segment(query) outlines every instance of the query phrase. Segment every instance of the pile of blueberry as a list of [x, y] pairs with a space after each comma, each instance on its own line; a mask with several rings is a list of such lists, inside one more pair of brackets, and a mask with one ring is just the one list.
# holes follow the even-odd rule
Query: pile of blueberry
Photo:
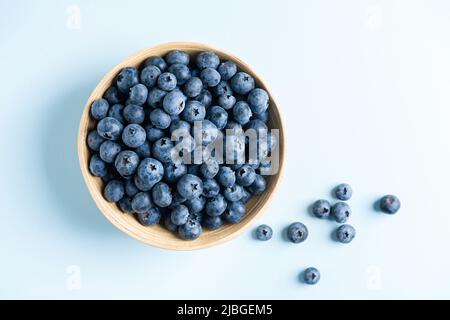
[[[317, 217], [323, 219], [332, 219], [341, 224], [335, 231], [335, 238], [338, 242], [346, 244], [351, 242], [355, 238], [356, 232], [355, 228], [349, 224], [345, 224], [350, 217], [352, 212], [350, 206], [344, 201], [348, 201], [352, 196], [352, 189], [349, 184], [343, 183], [337, 186], [334, 190], [334, 195], [339, 201], [332, 206], [328, 200], [320, 199], [313, 203], [312, 208], [312, 213]], [[394, 214], [401, 208], [400, 200], [395, 195], [385, 195], [376, 202], [376, 207], [382, 212], [388, 214]], [[300, 243], [306, 240], [308, 236], [308, 229], [302, 222], [293, 222], [287, 229], [287, 237], [291, 243]], [[319, 270], [313, 267], [309, 267], [302, 272], [302, 281], [307, 284], [316, 284], [320, 279], [320, 274]], [[270, 226], [264, 224], [257, 227], [255, 231], [256, 238], [262, 241], [266, 241], [272, 239], [273, 231]]]
[[[267, 131], [269, 96], [265, 90], [256, 87], [254, 79], [248, 74], [239, 70], [233, 61], [221, 61], [214, 52], [204, 52], [192, 57], [184, 51], [170, 51], [164, 58], [158, 56], [147, 59], [141, 68], [128, 67], [121, 70], [112, 86], [107, 89], [103, 98], [93, 101], [90, 111], [91, 116], [96, 122], [96, 128], [87, 135], [87, 144], [92, 152], [89, 165], [90, 171], [94, 176], [101, 177], [105, 183], [104, 196], [106, 200], [117, 203], [122, 212], [135, 215], [141, 224], [148, 226], [160, 223], [186, 240], [198, 239], [203, 228], [214, 230], [226, 223], [239, 223], [246, 214], [245, 205], [252, 196], [262, 194], [266, 188], [266, 180], [260, 168], [271, 167], [269, 155], [277, 145], [276, 137], [268, 133], [265, 141], [258, 144], [258, 156], [254, 162], [245, 157], [248, 140], [241, 143], [228, 137], [230, 130], [236, 137], [249, 129]], [[218, 161], [207, 146], [222, 138], [224, 145], [232, 151], [232, 161]], [[192, 162], [183, 161], [192, 158], [195, 153], [198, 157]], [[193, 133], [199, 124], [199, 134]], [[243, 153], [245, 159], [237, 159]]]

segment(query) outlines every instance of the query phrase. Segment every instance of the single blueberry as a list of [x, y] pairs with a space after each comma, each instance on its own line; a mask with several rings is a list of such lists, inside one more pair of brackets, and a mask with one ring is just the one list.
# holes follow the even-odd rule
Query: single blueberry
[[123, 196], [118, 202], [119, 209], [124, 213], [133, 213], [132, 207], [131, 204], [132, 199], [128, 196]]
[[243, 191], [243, 187], [237, 184], [234, 184], [233, 186], [225, 188], [223, 191], [223, 194], [226, 199], [231, 202], [233, 202], [241, 200], [244, 195]]
[[121, 95], [119, 91], [115, 86], [110, 86], [106, 91], [104, 95], [104, 98], [108, 101], [110, 105], [119, 104], [121, 101]]
[[206, 203], [205, 208], [206, 213], [210, 216], [218, 216], [225, 212], [225, 211], [227, 207], [227, 202], [225, 198], [220, 194], [217, 195], [217, 196], [207, 199]]
[[211, 158], [206, 160], [201, 164], [200, 169], [200, 171], [203, 177], [207, 179], [210, 179], [215, 177], [219, 171], [219, 166], [218, 161], [213, 158]]
[[199, 223], [193, 219], [188, 219], [187, 223], [186, 223], [178, 228], [178, 233], [181, 238], [185, 240], [194, 240], [198, 238], [201, 234], [202, 233], [202, 229], [200, 223]]
[[224, 129], [228, 121], [228, 114], [222, 107], [218, 106], [212, 106], [208, 108], [207, 112], [206, 119], [210, 120], [216, 127], [220, 130]]
[[147, 124], [145, 127], [146, 134], [148, 141], [153, 142], [154, 142], [160, 139], [165, 136], [165, 134], [163, 130], [155, 127], [151, 124]]
[[222, 226], [223, 225], [223, 221], [221, 217], [219, 216], [212, 216], [206, 215], [208, 216], [205, 216], [202, 222], [203, 225], [206, 229], [211, 230], [216, 230]]
[[103, 161], [98, 154], [95, 154], [91, 156], [89, 163], [89, 169], [91, 173], [95, 176], [100, 177], [104, 177], [108, 174], [107, 166], [106, 162]]
[[148, 211], [151, 208], [153, 204], [152, 203], [150, 194], [147, 192], [139, 192], [133, 197], [132, 202], [132, 210], [138, 213], [144, 213]]
[[225, 166], [221, 166], [218, 173], [216, 178], [220, 185], [221, 185], [226, 188], [226, 187], [230, 187], [234, 185], [236, 181], [236, 179], [235, 172], [230, 168]]
[[196, 121], [200, 121], [204, 119], [206, 114], [206, 110], [204, 105], [200, 102], [195, 100], [188, 100], [184, 109], [182, 113], [181, 114], [181, 118], [190, 123], [192, 123]]
[[236, 102], [236, 98], [233, 95], [229, 94], [223, 94], [218, 97], [217, 101], [220, 107], [221, 106], [223, 109], [228, 110], [229, 110], [233, 108]]
[[308, 230], [306, 226], [302, 223], [298, 222], [294, 222], [296, 223], [293, 223], [288, 227], [287, 234], [289, 240], [294, 243], [300, 243], [306, 240], [308, 236]]
[[188, 65], [190, 61], [190, 57], [186, 52], [178, 50], [173, 50], [166, 55], [165, 60], [169, 65], [176, 64], [181, 64]]
[[139, 191], [139, 190], [136, 185], [132, 179], [127, 179], [125, 182], [125, 191], [126, 195], [130, 197], [134, 197]]
[[168, 72], [174, 74], [177, 80], [177, 84], [180, 86], [184, 85], [191, 77], [191, 74], [189, 69], [186, 65], [182, 64], [173, 64], [168, 68]]
[[117, 120], [117, 119], [110, 117], [106, 117], [99, 121], [97, 125], [97, 131], [100, 136], [105, 139], [110, 140], [118, 140], [122, 133], [123, 127], [122, 123]]
[[200, 78], [196, 77], [192, 77], [185, 83], [184, 88], [184, 92], [189, 98], [193, 98], [198, 96], [201, 92], [203, 88], [203, 84]]
[[217, 69], [223, 80], [229, 80], [235, 75], [237, 71], [237, 67], [235, 63], [231, 61], [225, 61], [219, 65], [218, 69]]
[[167, 92], [158, 88], [153, 88], [149, 93], [148, 95], [147, 102], [148, 105], [153, 108], [158, 108], [162, 107], [163, 100]]
[[140, 158], [147, 158], [151, 157], [151, 146], [150, 142], [146, 140], [145, 142], [134, 150]]
[[339, 223], [344, 223], [347, 221], [351, 214], [351, 210], [350, 206], [346, 203], [342, 202], [337, 202], [332, 206], [331, 213], [335, 220]]
[[121, 104], [115, 104], [111, 106], [108, 113], [108, 117], [110, 117], [114, 118], [123, 124], [124, 123], [126, 122], [125, 117], [124, 119], [123, 114], [124, 106]]
[[155, 225], [159, 223], [161, 218], [161, 213], [158, 207], [151, 207], [149, 210], [143, 213], [137, 213], [138, 220], [142, 225], [146, 226], [150, 226]]
[[253, 90], [255, 86], [255, 82], [253, 78], [248, 74], [244, 72], [239, 72], [233, 76], [230, 83], [231, 85], [232, 90], [238, 94], [243, 95], [247, 94], [248, 93], [252, 90]]
[[254, 195], [259, 195], [263, 193], [266, 189], [266, 180], [263, 176], [256, 174], [254, 182], [248, 187], [248, 190]]
[[252, 112], [249, 106], [246, 102], [242, 101], [239, 101], [234, 105], [233, 110], [233, 114], [234, 120], [238, 123], [242, 125], [244, 125], [249, 122], [252, 115]]
[[189, 212], [188, 208], [184, 205], [182, 204], [178, 204], [180, 205], [176, 205], [171, 208], [171, 213], [170, 215], [172, 223], [173, 223], [178, 226], [185, 224], [188, 220], [189, 216]]
[[196, 64], [199, 69], [202, 70], [206, 68], [211, 68], [215, 69], [219, 66], [220, 60], [217, 54], [211, 51], [205, 51], [197, 55], [196, 60]]
[[203, 180], [203, 195], [207, 198], [211, 198], [217, 196], [220, 192], [220, 187], [216, 180], [211, 178], [208, 178]]
[[236, 182], [242, 186], [247, 187], [253, 184], [256, 178], [256, 174], [254, 169], [249, 165], [248, 164], [244, 164], [241, 168], [236, 171]]
[[164, 172], [163, 166], [158, 160], [151, 158], [144, 158], [140, 163], [138, 167], [136, 176], [140, 179], [135, 179], [136, 187], [142, 186], [146, 187], [146, 190], [149, 185], [150, 189], [157, 183], [162, 180]]
[[144, 63], [145, 66], [155, 66], [162, 71], [163, 71], [167, 68], [167, 64], [163, 58], [159, 56], [155, 56], [147, 59]]
[[138, 72], [136, 68], [132, 67], [126, 67], [118, 74], [117, 79], [117, 88], [123, 93], [128, 93], [131, 87], [132, 87], [138, 84], [139, 82]]
[[253, 113], [258, 114], [264, 113], [268, 108], [269, 104], [269, 96], [267, 92], [263, 89], [259, 88], [255, 88], [248, 94], [247, 101]]
[[186, 102], [186, 97], [179, 89], [175, 89], [167, 94], [164, 98], [163, 101], [163, 107], [166, 112], [170, 115], [178, 115], [184, 110]]
[[184, 203], [188, 208], [190, 213], [198, 213], [202, 212], [205, 207], [206, 202], [206, 198], [204, 196], [200, 195], [200, 196], [192, 198], [193, 199], [187, 199]]
[[123, 116], [128, 123], [135, 124], [140, 124], [144, 122], [145, 117], [145, 113], [143, 107], [133, 104], [128, 104], [123, 110]]
[[177, 84], [177, 80], [174, 74], [168, 72], [164, 72], [166, 73], [162, 73], [158, 78], [157, 83], [158, 86], [161, 90], [170, 91], [176, 88]]
[[244, 217], [246, 212], [246, 209], [244, 203], [240, 201], [236, 201], [238, 202], [232, 202], [228, 203], [227, 208], [224, 214], [223, 215], [226, 221], [233, 224], [240, 222]]
[[129, 99], [129, 103], [132, 104], [139, 105], [143, 105], [147, 100], [148, 94], [148, 90], [146, 86], [142, 84], [138, 84], [130, 88]]
[[172, 202], [172, 191], [170, 187], [166, 183], [162, 182], [158, 182], [152, 189], [152, 199], [155, 204], [160, 207], [168, 207]]
[[336, 231], [336, 237], [339, 242], [344, 243], [350, 243], [354, 238], [356, 234], [356, 232], [353, 226], [346, 224], [339, 226]]
[[107, 100], [103, 99], [95, 99], [91, 105], [91, 110], [90, 108], [91, 115], [94, 119], [99, 120], [100, 120], [106, 117], [108, 113], [109, 108], [109, 104]]
[[159, 129], [166, 129], [170, 126], [171, 122], [171, 118], [167, 113], [160, 109], [154, 109], [150, 114], [150, 120], [153, 126]]
[[174, 146], [172, 141], [169, 138], [165, 137], [158, 140], [153, 144], [153, 148], [152, 152], [154, 158], [162, 162], [162, 163], [171, 162], [172, 160], [172, 150]]
[[343, 201], [346, 201], [350, 199], [352, 195], [352, 190], [351, 186], [345, 183], [342, 183], [337, 186], [334, 191], [336, 198]]
[[331, 206], [329, 202], [329, 201], [320, 199], [322, 200], [319, 200], [315, 201], [312, 207], [312, 211], [314, 215], [320, 218], [328, 218], [330, 214], [331, 210]]
[[380, 200], [380, 208], [382, 212], [389, 214], [394, 214], [399, 210], [401, 205], [400, 201], [396, 196], [392, 195], [384, 195]]
[[218, 85], [220, 81], [221, 80], [220, 75], [215, 69], [209, 68], [205, 68], [200, 74], [200, 78], [204, 85], [208, 87], [214, 87]]
[[100, 136], [96, 130], [91, 130], [93, 131], [90, 131], [87, 137], [87, 143], [89, 147], [92, 151], [99, 151], [100, 146], [105, 140]]
[[117, 202], [122, 199], [125, 193], [124, 189], [124, 185], [122, 181], [114, 179], [114, 180], [109, 181], [106, 185], [104, 191], [104, 196], [107, 201], [112, 202]]
[[187, 174], [182, 177], [181, 177], [177, 183], [177, 189], [180, 195], [185, 198], [187, 199], [191, 199], [197, 197], [198, 197], [202, 194], [203, 190], [203, 184], [200, 178], [197, 176], [191, 174]]
[[129, 147], [134, 148], [136, 148], [142, 145], [146, 140], [146, 133], [145, 131], [140, 125], [136, 124], [129, 124], [123, 129], [122, 138], [123, 143]]
[[267, 225], [264, 224], [257, 227], [255, 232], [256, 236], [257, 239], [261, 241], [266, 241], [271, 239], [273, 234], [273, 231], [271, 227]]
[[206, 107], [208, 107], [211, 105], [212, 99], [212, 95], [209, 90], [203, 88], [199, 95], [194, 98], [194, 100], [199, 101], [200, 103]]
[[216, 96], [220, 96], [224, 94], [232, 94], [232, 90], [230, 85], [227, 81], [223, 81], [223, 80], [219, 82], [219, 84], [212, 88], [213, 94]]
[[166, 162], [165, 164], [164, 162], [164, 180], [169, 183], [175, 183], [183, 176], [187, 173], [187, 167], [185, 164], [181, 163]]
[[303, 273], [303, 281], [307, 284], [311, 285], [315, 285], [320, 279], [320, 274], [319, 270], [313, 267], [308, 267]]
[[107, 140], [100, 145], [99, 152], [100, 158], [107, 163], [113, 163], [116, 157], [119, 153], [121, 150], [121, 146], [117, 143], [113, 141]]
[[127, 178], [134, 174], [136, 171], [139, 164], [139, 157], [137, 153], [133, 151], [127, 150], [123, 151], [122, 151], [116, 156], [114, 164], [117, 171], [122, 177]]
[[153, 65], [148, 65], [150, 66], [147, 66], [142, 70], [140, 75], [141, 83], [150, 88], [154, 87], [156, 84], [157, 80], [161, 73], [161, 71], [158, 67]]

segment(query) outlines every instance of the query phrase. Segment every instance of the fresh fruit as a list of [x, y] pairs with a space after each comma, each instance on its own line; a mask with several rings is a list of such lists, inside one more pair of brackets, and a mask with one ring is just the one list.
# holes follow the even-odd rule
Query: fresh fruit
[[343, 183], [337, 186], [334, 191], [336, 198], [342, 201], [346, 201], [350, 199], [352, 195], [352, 189], [349, 184]]
[[336, 237], [339, 242], [344, 243], [350, 243], [354, 238], [356, 234], [355, 228], [350, 225], [346, 224], [343, 225], [339, 226], [336, 231]]
[[318, 200], [315, 202], [314, 203], [312, 207], [312, 211], [314, 215], [320, 218], [328, 218], [331, 212], [331, 206], [329, 202], [329, 201], [321, 199], [322, 200]]
[[295, 222], [290, 225], [287, 230], [287, 235], [289, 240], [294, 243], [300, 243], [306, 240], [308, 236], [309, 233], [307, 228], [304, 224], [299, 222]]
[[388, 214], [394, 214], [399, 210], [401, 205], [400, 201], [396, 196], [392, 195], [385, 195], [380, 199], [380, 203], [379, 203], [381, 211]]
[[261, 241], [266, 241], [271, 239], [273, 234], [272, 228], [269, 226], [264, 224], [257, 227], [255, 232], [256, 236], [257, 239]]
[[319, 270], [313, 267], [308, 267], [303, 273], [303, 280], [306, 284], [313, 285], [317, 284], [319, 282], [320, 278], [320, 274]]
[[344, 223], [347, 221], [351, 214], [351, 209], [349, 205], [347, 203], [343, 202], [337, 202], [332, 206], [331, 213], [335, 220], [339, 223]]

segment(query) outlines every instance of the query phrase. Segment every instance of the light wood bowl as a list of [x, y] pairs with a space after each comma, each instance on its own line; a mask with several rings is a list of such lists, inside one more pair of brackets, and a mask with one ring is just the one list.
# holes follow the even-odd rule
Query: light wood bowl
[[[81, 169], [84, 179], [92, 197], [97, 206], [107, 219], [118, 228], [130, 236], [144, 243], [161, 248], [177, 250], [191, 250], [209, 247], [229, 240], [239, 235], [251, 225], [253, 221], [260, 216], [270, 201], [276, 190], [283, 172], [285, 148], [285, 140], [282, 119], [274, 98], [269, 89], [261, 79], [246, 63], [234, 56], [221, 50], [216, 49], [204, 44], [184, 42], [177, 42], [158, 45], [140, 52], [123, 61], [106, 74], [91, 94], [86, 104], [81, 118], [78, 136], [78, 152]], [[89, 167], [90, 152], [86, 142], [88, 132], [93, 129], [95, 125], [89, 114], [90, 106], [94, 99], [101, 98], [106, 90], [110, 86], [121, 69], [129, 66], [138, 67], [148, 58], [152, 56], [163, 56], [174, 49], [183, 50], [192, 56], [202, 51], [215, 51], [221, 59], [234, 61], [237, 65], [238, 69], [246, 72], [253, 76], [258, 86], [267, 90], [270, 96], [270, 118], [268, 124], [269, 128], [279, 129], [279, 172], [275, 175], [267, 176], [267, 190], [262, 195], [252, 198], [246, 206], [247, 213], [244, 219], [238, 224], [226, 224], [217, 230], [212, 231], [204, 230], [201, 236], [193, 241], [182, 240], [172, 233], [158, 225], [149, 227], [142, 226], [132, 215], [122, 213], [116, 205], [105, 200], [102, 194], [103, 184], [102, 180], [90, 174]]]

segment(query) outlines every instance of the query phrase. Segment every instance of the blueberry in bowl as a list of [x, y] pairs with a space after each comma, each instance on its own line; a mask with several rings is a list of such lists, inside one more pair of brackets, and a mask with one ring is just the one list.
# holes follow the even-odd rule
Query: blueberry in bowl
[[140, 241], [157, 247], [176, 250], [193, 250], [212, 246], [234, 238], [250, 226], [261, 215], [275, 191], [283, 171], [285, 140], [280, 112], [272, 95], [263, 81], [246, 63], [230, 54], [203, 44], [191, 43], [167, 43], [144, 50], [123, 61], [109, 72], [94, 89], [85, 106], [80, 123], [78, 139], [78, 151], [81, 169], [86, 184], [98, 208], [111, 223], [130, 236]]

